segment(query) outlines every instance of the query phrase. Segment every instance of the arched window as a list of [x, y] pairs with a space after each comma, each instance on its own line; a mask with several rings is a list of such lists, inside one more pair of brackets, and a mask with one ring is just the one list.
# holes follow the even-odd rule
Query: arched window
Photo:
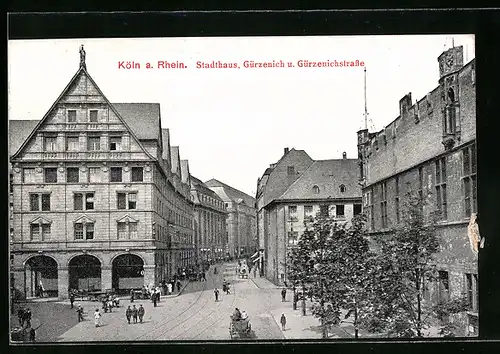
[[448, 90], [448, 96], [450, 100], [450, 102], [455, 102], [455, 95], [454, 90], [450, 87]]
[[341, 184], [339, 187], [341, 193], [343, 193], [347, 190], [346, 189], [345, 185]]
[[314, 186], [313, 187], [313, 193], [315, 194], [319, 194], [319, 190], [320, 191], [318, 186], [316, 185]]

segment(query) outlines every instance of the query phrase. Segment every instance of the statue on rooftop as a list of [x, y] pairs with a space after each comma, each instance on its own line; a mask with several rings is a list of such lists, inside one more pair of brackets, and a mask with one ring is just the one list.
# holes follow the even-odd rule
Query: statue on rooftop
[[79, 51], [80, 53], [80, 67], [84, 67], [86, 70], [85, 57], [86, 56], [85, 52], [83, 44], [82, 44]]

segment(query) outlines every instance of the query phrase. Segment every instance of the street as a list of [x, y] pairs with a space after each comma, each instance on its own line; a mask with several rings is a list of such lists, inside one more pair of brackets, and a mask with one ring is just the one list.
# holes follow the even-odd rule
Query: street
[[[75, 310], [70, 310], [69, 302], [43, 303], [35, 303], [27, 304], [34, 312], [34, 321], [48, 324], [45, 329], [43, 324], [38, 331], [37, 342], [112, 341], [200, 340], [230, 340], [229, 328], [230, 316], [236, 307], [247, 312], [253, 330], [248, 339], [288, 339], [321, 338], [321, 333], [317, 319], [310, 315], [302, 317], [299, 310], [293, 312], [291, 300], [292, 294], [288, 291], [286, 303], [281, 301], [280, 289], [262, 277], [254, 279], [251, 273], [249, 279], [239, 279], [235, 273], [236, 263], [217, 265], [218, 274], [213, 274], [213, 266], [207, 271], [207, 282], [189, 282], [179, 296], [163, 297], [155, 309], [150, 300], [135, 300], [133, 304], [145, 306], [144, 323], [128, 324], [125, 315], [126, 308], [131, 304], [129, 298], [122, 298], [119, 308], [115, 308], [112, 313], [104, 313], [99, 303], [86, 301], [78, 302], [85, 308], [85, 321], [78, 323]], [[94, 327], [93, 313], [97, 307], [102, 312], [101, 327]], [[222, 294], [223, 278], [231, 282], [230, 294]], [[283, 312], [287, 317], [287, 325], [284, 332], [280, 329], [279, 319]], [[219, 301], [215, 303], [214, 288], [219, 288]], [[57, 307], [58, 311], [49, 310]], [[63, 318], [57, 319], [59, 313]]]

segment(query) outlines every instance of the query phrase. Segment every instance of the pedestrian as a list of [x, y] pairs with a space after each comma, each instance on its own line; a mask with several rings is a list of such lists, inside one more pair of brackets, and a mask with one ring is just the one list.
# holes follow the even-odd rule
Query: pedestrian
[[162, 281], [162, 286], [164, 295], [167, 295], [167, 285], [165, 280]]
[[98, 309], [96, 309], [94, 315], [94, 317], [95, 327], [99, 327], [101, 323], [100, 322], [101, 314]]
[[256, 267], [254, 267], [253, 270], [253, 275], [255, 279], [256, 277]]
[[130, 302], [133, 303], [134, 301], [134, 292], [132, 288], [130, 291]]
[[181, 288], [181, 283], [178, 279], [177, 284], [177, 289], [180, 294]]
[[129, 325], [130, 323], [131, 318], [132, 316], [132, 310], [130, 306], [128, 306], [128, 308], [126, 310], [126, 316], [128, 323]]
[[186, 278], [186, 272], [184, 267], [182, 274], [182, 279], [185, 280]]
[[171, 295], [172, 291], [172, 284], [170, 281], [167, 285], [168, 296], [169, 295]]
[[33, 328], [31, 328], [29, 332], [29, 338], [31, 342], [35, 342], [36, 334], [35, 329]]
[[206, 274], [204, 271], [202, 275], [203, 277], [203, 281], [206, 281]]
[[284, 314], [282, 314], [281, 317], [280, 322], [282, 326], [282, 329], [284, 332], [286, 323], [286, 318]]
[[73, 293], [71, 291], [70, 296], [70, 301], [71, 309], [75, 308], [74, 307], [74, 304], [73, 306], [75, 299], [75, 297]]
[[214, 290], [215, 300], [215, 302], [218, 302], [219, 291], [216, 287]]
[[138, 315], [140, 323], [144, 322], [143, 321], [143, 318], [145, 313], [145, 309], [144, 309], [142, 304], [140, 304], [140, 306], [138, 310]]
[[159, 287], [156, 287], [156, 290], [157, 302], [160, 302], [161, 295], [161, 291]]
[[31, 319], [32, 315], [30, 309], [28, 308], [26, 308], [24, 312], [25, 317], [26, 327], [27, 328], [31, 327]]
[[108, 295], [108, 298], [107, 303], [110, 314], [112, 312], [113, 302], [110, 295], [109, 297]]
[[78, 305], [76, 310], [78, 318], [78, 322], [84, 321], [83, 320], [83, 307], [80, 305]]
[[154, 307], [157, 307], [157, 298], [156, 294], [153, 294], [151, 298], [152, 298], [152, 301], [154, 305]]
[[286, 288], [283, 288], [281, 292], [282, 302], [285, 302], [286, 300]]
[[134, 304], [132, 310], [133, 323], [137, 323], [138, 314], [138, 310]]
[[21, 327], [24, 327], [25, 316], [24, 313], [24, 308], [22, 307], [20, 307], [18, 311], [18, 315], [19, 323]]

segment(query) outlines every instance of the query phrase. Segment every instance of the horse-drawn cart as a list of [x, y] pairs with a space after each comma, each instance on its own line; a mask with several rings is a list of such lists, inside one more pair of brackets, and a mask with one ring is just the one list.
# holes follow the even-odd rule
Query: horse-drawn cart
[[251, 325], [249, 319], [249, 318], [237, 320], [233, 320], [232, 316], [231, 319], [229, 330], [231, 338], [231, 339], [248, 337], [251, 333]]

